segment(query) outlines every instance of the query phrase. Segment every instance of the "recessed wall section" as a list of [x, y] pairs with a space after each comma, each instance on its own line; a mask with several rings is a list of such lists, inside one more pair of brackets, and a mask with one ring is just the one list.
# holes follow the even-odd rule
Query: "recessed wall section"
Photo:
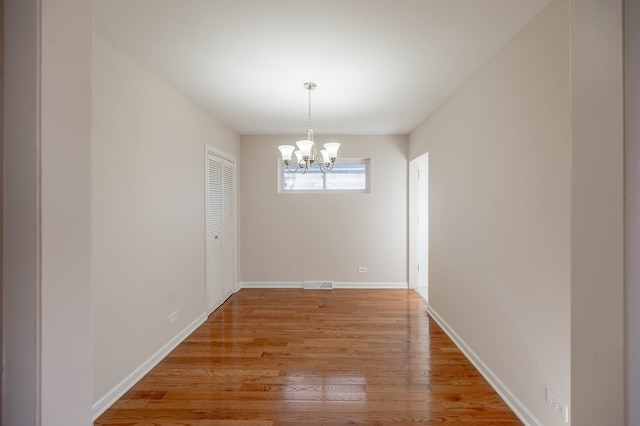
[[[242, 282], [297, 283], [301, 286], [303, 281], [317, 281], [395, 283], [407, 283], [407, 136], [337, 136], [333, 137], [315, 136], [318, 144], [337, 140], [342, 143], [338, 155], [345, 158], [370, 158], [370, 193], [320, 194], [279, 194], [277, 184], [278, 163], [280, 156], [278, 145], [295, 143], [296, 136], [243, 136], [241, 144], [242, 169], [241, 173], [242, 195], [242, 243], [243, 249]], [[358, 272], [360, 267], [366, 267], [366, 273]]]

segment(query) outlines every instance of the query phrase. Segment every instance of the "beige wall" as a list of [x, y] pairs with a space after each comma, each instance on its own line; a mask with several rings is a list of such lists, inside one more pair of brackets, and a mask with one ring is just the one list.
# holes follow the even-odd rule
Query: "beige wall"
[[[92, 377], [91, 346], [91, 184], [92, 26], [92, 3], [85, 0], [71, 0], [63, 2], [42, 2], [41, 6], [40, 167], [40, 248], [41, 368], [40, 373], [42, 425], [86, 425], [90, 417]], [[70, 16], [75, 18], [65, 25], [59, 23]]]
[[[407, 283], [407, 136], [361, 136], [315, 137], [319, 144], [338, 139], [342, 144], [338, 155], [345, 158], [371, 157], [371, 194], [319, 194], [309, 195], [277, 193], [277, 163], [279, 156], [278, 145], [295, 141], [297, 136], [242, 136], [242, 152], [242, 242], [243, 252], [242, 281], [279, 283], [312, 280], [329, 280], [339, 282]], [[366, 266], [368, 273], [358, 273], [358, 266]]]
[[410, 136], [410, 159], [429, 152], [429, 191], [430, 241], [429, 300], [431, 307], [468, 346], [495, 376], [510, 400], [530, 422], [539, 421], [546, 425], [562, 425], [564, 420], [545, 405], [545, 388], [549, 387], [567, 405], [570, 400], [570, 173], [569, 6], [568, 0], [555, 0], [469, 80]]
[[[204, 156], [206, 143], [239, 159], [239, 136], [205, 113], [168, 85], [133, 62], [96, 35], [94, 45], [93, 162], [93, 302], [94, 401], [98, 400], [163, 346], [205, 312], [204, 281]], [[167, 317], [177, 309], [178, 320], [169, 326]]]
[[627, 342], [626, 352], [627, 362], [627, 393], [626, 397], [627, 419], [626, 424], [633, 425], [640, 424], [640, 387], [640, 264], [638, 260], [640, 256], [640, 120], [636, 119], [640, 116], [640, 26], [632, 24], [640, 22], [640, 2], [633, 0], [627, 0], [625, 4], [626, 22], [625, 59], [626, 65], [625, 76], [626, 92], [626, 126], [627, 130], [626, 139], [626, 189], [625, 193], [627, 202], [626, 211], [626, 276], [627, 284], [626, 303], [627, 326], [625, 338]]
[[571, 2], [571, 22], [572, 164], [572, 205], [571, 224], [572, 228], [571, 285], [571, 390], [572, 420], [574, 425], [624, 425], [624, 227], [624, 129], [622, 0], [582, 0]]

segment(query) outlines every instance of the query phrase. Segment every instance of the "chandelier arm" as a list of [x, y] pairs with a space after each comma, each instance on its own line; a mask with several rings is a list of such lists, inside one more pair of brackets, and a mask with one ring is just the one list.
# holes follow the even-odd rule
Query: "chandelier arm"
[[[290, 163], [285, 165], [287, 171], [293, 173], [300, 172], [304, 174], [314, 166], [310, 161], [306, 161], [302, 160], [298, 165], [297, 163], [297, 168], [293, 169], [293, 171], [290, 167]], [[322, 173], [325, 174], [333, 169], [335, 162], [324, 163], [324, 161], [320, 159], [321, 160], [317, 159], [313, 161], [319, 168]]]
[[294, 173], [298, 171], [299, 167], [299, 164], [297, 168], [292, 170], [290, 169], [289, 164], [286, 164], [285, 162], [286, 168], [286, 170], [289, 172]]
[[323, 161], [325, 160], [319, 160], [318, 163], [320, 169], [323, 174], [325, 174], [332, 169], [330, 164], [328, 165]]

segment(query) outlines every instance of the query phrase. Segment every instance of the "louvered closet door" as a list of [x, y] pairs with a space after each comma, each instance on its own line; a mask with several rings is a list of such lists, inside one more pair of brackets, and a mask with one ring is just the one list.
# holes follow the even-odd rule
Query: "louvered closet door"
[[235, 210], [234, 205], [234, 163], [208, 152], [207, 156], [206, 227], [206, 274], [207, 314], [213, 312], [226, 298], [232, 294], [235, 280], [234, 227]]
[[224, 299], [228, 298], [233, 292], [235, 272], [234, 250], [235, 246], [234, 241], [234, 219], [235, 215], [234, 202], [234, 165], [232, 162], [222, 159], [222, 228], [221, 232], [222, 240], [222, 291]]

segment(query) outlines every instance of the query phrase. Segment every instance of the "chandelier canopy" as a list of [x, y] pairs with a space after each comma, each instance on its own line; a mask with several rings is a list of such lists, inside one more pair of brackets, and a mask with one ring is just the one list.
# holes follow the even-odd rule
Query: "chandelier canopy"
[[[297, 151], [293, 145], [282, 145], [278, 147], [282, 155], [282, 159], [288, 172], [297, 172], [306, 173], [314, 164], [318, 166], [323, 174], [331, 170], [333, 167], [337, 158], [337, 152], [341, 144], [336, 142], [323, 144], [325, 149], [318, 151], [314, 142], [311, 115], [311, 91], [317, 87], [316, 83], [310, 82], [305, 82], [304, 87], [308, 92], [309, 103], [308, 112], [308, 121], [307, 138], [296, 142], [298, 149]], [[290, 169], [292, 154], [296, 155], [296, 163], [294, 169]]]

